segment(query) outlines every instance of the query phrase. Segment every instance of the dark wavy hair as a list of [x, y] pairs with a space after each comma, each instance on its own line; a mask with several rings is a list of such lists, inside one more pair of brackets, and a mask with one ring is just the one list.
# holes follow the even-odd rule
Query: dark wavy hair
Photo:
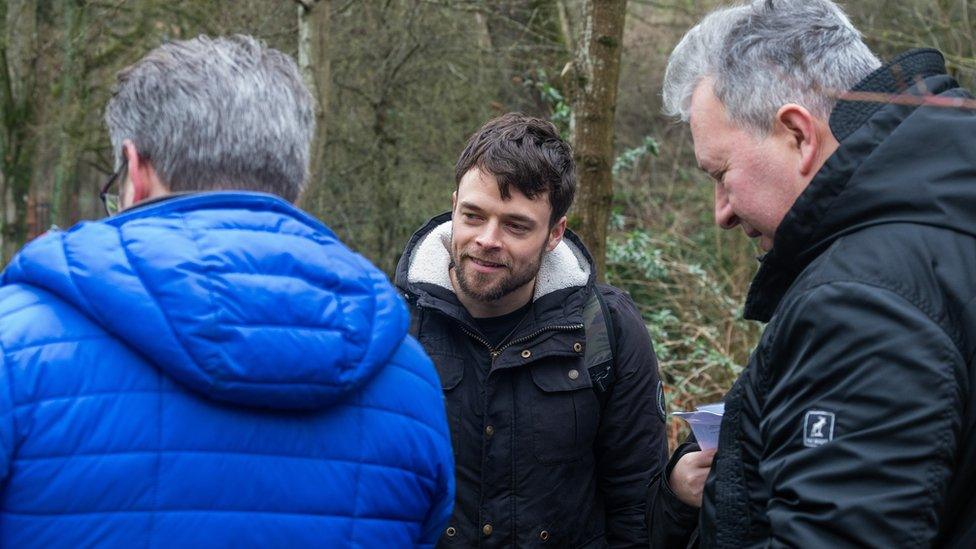
[[555, 126], [548, 121], [518, 113], [509, 113], [489, 121], [470, 137], [456, 164], [455, 177], [457, 186], [468, 171], [475, 167], [496, 177], [502, 199], [509, 199], [512, 186], [531, 200], [540, 196], [547, 197], [551, 207], [550, 228], [567, 213], [574, 199], [576, 184], [573, 156], [571, 148], [560, 136]]

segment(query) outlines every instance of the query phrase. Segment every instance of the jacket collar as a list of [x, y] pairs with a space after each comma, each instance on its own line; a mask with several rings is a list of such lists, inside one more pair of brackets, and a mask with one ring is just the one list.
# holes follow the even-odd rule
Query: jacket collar
[[[744, 318], [766, 322], [771, 318], [784, 295], [799, 274], [840, 236], [871, 224], [894, 221], [877, 215], [880, 203], [850, 206], [851, 188], [861, 184], [856, 176], [872, 153], [917, 107], [870, 101], [841, 99], [836, 105], [829, 119], [831, 131], [840, 143], [838, 150], [832, 155], [786, 214], [777, 231], [773, 249], [761, 259], [761, 265], [750, 287], [744, 311]], [[904, 53], [872, 73], [851, 90], [857, 92], [922, 95], [938, 93], [957, 86], [945, 76], [944, 58], [937, 50], [919, 49]], [[879, 186], [869, 197], [878, 201], [888, 191], [872, 180], [869, 185]]]
[[[473, 321], [456, 296], [449, 278], [450, 255], [451, 213], [446, 212], [430, 219], [411, 237], [398, 264], [395, 278], [397, 286], [408, 300], [420, 306], [436, 310], [473, 328]], [[523, 323], [527, 329], [554, 322], [577, 324], [582, 323], [582, 309], [588, 290], [595, 282], [595, 272], [593, 260], [577, 235], [567, 229], [562, 242], [552, 251], [543, 256], [534, 294], [530, 322]]]

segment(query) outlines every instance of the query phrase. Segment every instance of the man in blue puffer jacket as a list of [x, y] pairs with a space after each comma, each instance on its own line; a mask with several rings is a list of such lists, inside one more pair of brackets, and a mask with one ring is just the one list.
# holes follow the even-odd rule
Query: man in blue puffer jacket
[[407, 310], [382, 273], [344, 246], [326, 226], [292, 206], [306, 179], [313, 120], [312, 100], [291, 59], [248, 38], [200, 39], [165, 44], [122, 73], [105, 115], [120, 170], [102, 193], [109, 207], [114, 184], [120, 191], [122, 214], [47, 234], [28, 245], [4, 270], [0, 299], [0, 545], [14, 547], [299, 547], [386, 547], [433, 546], [450, 515], [454, 489], [451, 449], [439, 382], [428, 358], [409, 335]]

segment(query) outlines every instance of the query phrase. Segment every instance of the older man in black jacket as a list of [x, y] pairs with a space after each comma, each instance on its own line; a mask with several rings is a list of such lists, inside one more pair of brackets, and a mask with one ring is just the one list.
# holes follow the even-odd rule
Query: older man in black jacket
[[458, 162], [452, 212], [433, 218], [411, 238], [397, 270], [397, 282], [413, 308], [413, 331], [436, 364], [443, 385], [456, 458], [457, 497], [453, 517], [441, 540], [441, 546], [496, 547], [550, 545], [556, 547], [636, 547], [648, 544], [643, 521], [647, 484], [667, 460], [664, 412], [656, 360], [645, 325], [629, 296], [613, 287], [595, 283], [594, 265], [582, 242], [566, 228], [566, 212], [573, 199], [575, 184], [572, 152], [550, 123], [512, 113], [489, 122], [471, 138]]
[[[976, 339], [976, 120], [973, 98], [946, 74], [942, 55], [934, 50], [913, 50], [882, 66], [838, 7], [828, 0], [764, 0], [714, 13], [687, 34], [672, 54], [665, 82], [666, 108], [690, 122], [699, 166], [715, 179], [715, 220], [726, 230], [739, 226], [767, 252], [749, 291], [745, 315], [769, 323], [748, 366], [727, 395], [719, 445], [701, 500], [700, 539], [704, 547], [976, 546], [976, 398], [974, 394]], [[697, 458], [694, 444], [681, 448], [652, 492], [649, 516], [657, 519], [651, 534], [660, 545], [683, 543], [696, 520], [694, 491], [685, 485]], [[662, 528], [662, 517], [672, 520], [672, 528]]]

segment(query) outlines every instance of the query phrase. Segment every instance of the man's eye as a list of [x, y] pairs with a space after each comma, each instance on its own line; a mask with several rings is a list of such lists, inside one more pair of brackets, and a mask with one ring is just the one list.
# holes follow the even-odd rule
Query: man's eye
[[468, 213], [462, 213], [462, 217], [463, 216], [465, 220], [474, 221], [476, 221], [480, 219], [480, 217], [474, 214]]
[[509, 228], [514, 232], [520, 234], [528, 231], [528, 227], [522, 225], [514, 224], [509, 224]]

